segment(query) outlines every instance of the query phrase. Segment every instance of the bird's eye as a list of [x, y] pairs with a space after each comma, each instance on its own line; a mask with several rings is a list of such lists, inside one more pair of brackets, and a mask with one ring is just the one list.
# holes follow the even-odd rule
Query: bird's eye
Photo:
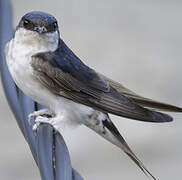
[[53, 25], [54, 29], [58, 28], [57, 27], [57, 23], [56, 21]]
[[30, 21], [26, 20], [25, 19], [23, 23], [24, 27], [27, 27], [29, 25]]
[[23, 21], [23, 26], [24, 28], [29, 30], [33, 30], [34, 26], [34, 24], [30, 21], [26, 19]]
[[47, 31], [48, 32], [52, 32], [56, 31], [57, 27], [58, 27], [57, 22], [55, 22], [50, 24], [46, 27]]

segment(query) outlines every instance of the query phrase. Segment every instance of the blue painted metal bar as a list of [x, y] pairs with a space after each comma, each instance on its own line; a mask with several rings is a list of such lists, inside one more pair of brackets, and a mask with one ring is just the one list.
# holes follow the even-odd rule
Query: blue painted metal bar
[[29, 145], [33, 156], [39, 168], [41, 177], [42, 180], [83, 180], [83, 178], [72, 168], [68, 150], [64, 141], [61, 135], [53, 130], [53, 127], [47, 124], [41, 124], [38, 129], [36, 135], [33, 133], [32, 128], [34, 122], [29, 126], [28, 119], [28, 114], [36, 110], [42, 109], [43, 107], [32, 100], [28, 97], [16, 86], [11, 77], [6, 64], [4, 52], [4, 47], [7, 41], [11, 39], [13, 35], [12, 18], [12, 8], [10, 2], [7, 0], [0, 0], [0, 62], [0, 70], [3, 87], [9, 104], [19, 126], [24, 137]]
[[53, 158], [53, 153], [52, 149], [53, 145], [53, 129], [50, 125], [44, 124], [40, 126], [39, 127], [37, 133], [36, 139], [37, 145], [37, 153], [38, 161], [41, 177], [43, 180], [47, 180], [54, 179], [54, 170]]
[[18, 124], [25, 138], [26, 138], [25, 133], [24, 135], [23, 119], [20, 107], [18, 98], [18, 94], [16, 86], [13, 81], [8, 70], [5, 59], [5, 56], [3, 52], [4, 50], [4, 45], [5, 45], [7, 41], [11, 39], [13, 35], [12, 18], [12, 8], [8, 1], [2, 0], [0, 2], [0, 53], [0, 61], [1, 77], [4, 90], [6, 92], [5, 94], [9, 104], [16, 118]]
[[[59, 170], [59, 172], [57, 172], [56, 176], [56, 180], [66, 179], [68, 180], [72, 180], [72, 170], [71, 163], [68, 151], [66, 146], [65, 145], [64, 141], [62, 137], [59, 133], [56, 133], [55, 136], [55, 150], [56, 166], [56, 170], [60, 169]], [[64, 163], [59, 163], [59, 161], [62, 162]], [[59, 150], [60, 148], [60, 152]]]

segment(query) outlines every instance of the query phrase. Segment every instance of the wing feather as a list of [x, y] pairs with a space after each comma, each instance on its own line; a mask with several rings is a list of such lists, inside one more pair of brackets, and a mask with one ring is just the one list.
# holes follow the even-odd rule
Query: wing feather
[[119, 92], [124, 94], [126, 96], [130, 98], [136, 103], [144, 107], [150, 108], [150, 109], [162, 111], [175, 112], [182, 112], [182, 108], [180, 107], [179, 107], [165, 103], [157, 101], [137, 95], [137, 94], [125, 87], [119, 83], [101, 74], [100, 74], [109, 84]]
[[[103, 91], [100, 89], [91, 85], [92, 81], [89, 81], [90, 85], [88, 83], [82, 82], [74, 77], [69, 73], [64, 71], [59, 67], [55, 67], [48, 61], [44, 58], [43, 60], [42, 56], [38, 55], [33, 57], [31, 63], [33, 68], [35, 72], [39, 72], [45, 79], [40, 81], [47, 87], [47, 86], [55, 93], [65, 97], [74, 101], [78, 103], [84, 104], [99, 110], [103, 112], [111, 113], [116, 115], [125, 117], [138, 120], [152, 122], [167, 122], [172, 121], [172, 118], [168, 115], [146, 109], [134, 103], [134, 101], [129, 98], [125, 96], [120, 92], [119, 92], [111, 86], [109, 86], [109, 92]], [[103, 81], [98, 74], [93, 77], [98, 77], [101, 83], [105, 83], [105, 80]], [[37, 79], [43, 79], [41, 76]], [[102, 88], [102, 85], [98, 86]], [[37, 75], [38, 76], [38, 73], [34, 73]]]

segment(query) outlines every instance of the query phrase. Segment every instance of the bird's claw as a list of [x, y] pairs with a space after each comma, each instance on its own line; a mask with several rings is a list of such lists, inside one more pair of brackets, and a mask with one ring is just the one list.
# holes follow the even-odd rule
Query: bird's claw
[[35, 124], [34, 124], [32, 129], [35, 133], [36, 132], [38, 128], [41, 123], [46, 123], [52, 125], [52, 123], [51, 118], [41, 116], [37, 116], [35, 120]]
[[54, 117], [56, 115], [54, 113], [47, 109], [42, 109], [38, 111], [34, 111], [34, 112], [29, 114], [28, 117], [28, 121], [31, 126], [31, 119], [36, 119], [37, 117], [46, 116]]
[[36, 118], [41, 115], [43, 115], [42, 112], [42, 110], [41, 112], [39, 111], [34, 111], [34, 112], [29, 114], [28, 117], [28, 121], [30, 126], [31, 124], [31, 120]]
[[32, 113], [28, 115], [28, 122], [30, 126], [31, 124], [31, 119], [37, 118], [36, 117], [35, 112]]

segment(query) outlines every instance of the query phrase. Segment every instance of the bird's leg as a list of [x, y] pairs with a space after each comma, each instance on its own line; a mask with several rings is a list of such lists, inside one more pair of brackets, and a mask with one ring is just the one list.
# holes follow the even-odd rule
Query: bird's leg
[[44, 116], [39, 115], [41, 116], [37, 116], [35, 120], [35, 124], [34, 124], [32, 129], [34, 130], [32, 131], [36, 132], [37, 129], [40, 124], [40, 123], [44, 123], [51, 124], [52, 126], [51, 120], [52, 119]]
[[34, 127], [33, 125], [33, 130], [35, 133], [38, 127], [41, 123], [45, 123], [49, 124], [54, 127], [55, 130], [61, 132], [59, 131], [64, 130], [66, 122], [60, 117], [62, 116], [56, 116], [54, 115], [53, 117], [39, 116], [36, 117]]
[[48, 109], [42, 109], [38, 111], [35, 111], [32, 113], [28, 115], [28, 120], [30, 125], [30, 121], [32, 118], [36, 118], [40, 116], [40, 117], [43, 116], [54, 117], [55, 115], [53, 112]]

